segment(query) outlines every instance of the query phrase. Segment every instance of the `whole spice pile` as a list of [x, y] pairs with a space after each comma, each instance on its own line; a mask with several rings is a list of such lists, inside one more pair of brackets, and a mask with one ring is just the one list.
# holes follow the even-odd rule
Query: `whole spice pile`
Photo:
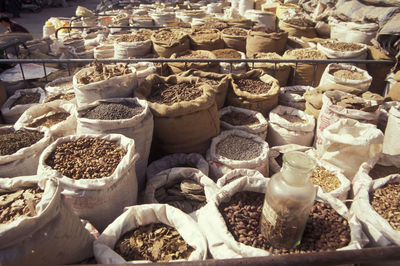
[[368, 112], [373, 111], [375, 111], [378, 106], [379, 105], [373, 106], [370, 105], [372, 104], [360, 98], [353, 95], [345, 95], [340, 97], [340, 100], [335, 97], [330, 97], [332, 104], [344, 107], [350, 109], [355, 109]]
[[201, 59], [205, 59], [209, 58], [209, 57], [200, 53], [196, 51], [188, 51], [183, 53], [176, 57], [179, 58], [186, 58]]
[[10, 109], [17, 105], [22, 105], [35, 103], [39, 103], [40, 98], [40, 94], [38, 93], [21, 93], [21, 96], [19, 97], [11, 104]]
[[88, 110], [82, 117], [90, 119], [107, 120], [129, 119], [141, 113], [145, 109], [137, 104], [132, 102], [124, 101], [117, 103], [102, 103]]
[[168, 41], [171, 43], [177, 41], [183, 37], [186, 33], [176, 30], [170, 29], [172, 30], [160, 30], [157, 32], [153, 33], [153, 38], [157, 41]]
[[78, 83], [83, 84], [87, 84], [99, 81], [106, 80], [116, 76], [120, 76], [132, 73], [128, 66], [128, 64], [124, 64], [120, 63], [113, 65], [106, 65], [101, 63], [95, 62], [94, 64], [94, 68], [86, 72], [85, 75], [81, 75], [78, 79]]
[[355, 51], [359, 50], [363, 48], [364, 47], [360, 45], [355, 43], [343, 42], [334, 42], [328, 41], [330, 42], [325, 42], [319, 43], [323, 46], [330, 49], [337, 51], [344, 52], [351, 51]]
[[28, 147], [36, 143], [44, 137], [44, 133], [32, 130], [19, 130], [15, 131], [13, 129], [9, 130], [5, 130], [0, 133], [0, 156], [9, 155], [14, 153], [23, 148]]
[[207, 77], [200, 77], [199, 80], [199, 82], [203, 82], [206, 83], [211, 86], [215, 86], [219, 84], [219, 81], [218, 80]]
[[234, 135], [230, 135], [218, 143], [216, 149], [216, 153], [220, 156], [233, 160], [238, 160], [242, 161], [251, 160], [258, 157], [262, 151], [262, 147], [261, 143], [259, 143], [249, 138]]
[[181, 210], [186, 213], [190, 213], [195, 211], [202, 207], [206, 204], [206, 198], [204, 192], [204, 187], [195, 181], [191, 179], [184, 179], [182, 180], [177, 180], [174, 182], [159, 188], [155, 192], [155, 196], [156, 200], [160, 203], [166, 203], [175, 207]]
[[291, 57], [293, 57], [297, 59], [322, 59], [324, 58], [324, 54], [321, 52], [317, 50], [313, 49], [297, 49], [293, 50], [289, 50], [286, 52], [284, 53]]
[[183, 239], [177, 230], [167, 225], [159, 223], [153, 224], [155, 223], [144, 226], [140, 226], [137, 228], [124, 234], [116, 243], [114, 250], [123, 257], [126, 261], [139, 260], [148, 260], [154, 262], [164, 262], [181, 259], [188, 259], [193, 250]]
[[260, 123], [258, 119], [256, 117], [248, 115], [244, 113], [240, 112], [230, 112], [221, 116], [220, 120], [225, 122], [231, 125], [236, 126], [248, 126]]
[[190, 36], [193, 40], [197, 41], [210, 40], [219, 38], [219, 31], [215, 29], [204, 29], [200, 30], [196, 30], [190, 34]]
[[263, 94], [268, 92], [271, 88], [271, 84], [263, 82], [263, 81], [256, 79], [238, 79], [240, 80], [236, 80], [236, 84], [240, 90], [248, 92], [254, 94]]
[[289, 114], [278, 114], [279, 116], [288, 121], [292, 123], [304, 123], [307, 121], [305, 120], [304, 120], [298, 116]]
[[4, 193], [0, 195], [0, 224], [6, 224], [14, 221], [20, 217], [32, 217], [36, 215], [36, 211], [35, 208], [42, 198], [43, 192], [40, 188], [36, 187], [37, 188], [31, 188], [21, 189], [15, 192], [8, 193]]
[[[315, 202], [310, 213], [302, 239], [301, 244], [295, 248], [289, 249], [277, 249], [270, 246], [261, 234], [259, 225], [264, 198], [264, 194], [253, 192], [238, 192], [233, 196], [229, 202], [220, 203], [219, 210], [224, 219], [228, 229], [232, 234], [236, 241], [258, 248], [264, 249], [274, 254], [283, 254], [308, 253], [317, 251], [334, 250], [348, 245], [350, 241], [350, 228], [346, 219], [342, 217], [333, 209], [327, 204], [319, 202]], [[285, 227], [284, 223], [281, 227]]]
[[65, 94], [61, 93], [57, 93], [59, 94], [52, 95], [48, 97], [47, 96], [44, 102], [46, 102], [44, 103], [51, 102], [57, 100], [62, 100], [69, 101], [75, 98], [75, 93], [69, 93]]
[[236, 59], [241, 58], [241, 56], [239, 52], [233, 49], [217, 49], [219, 50], [214, 50], [212, 51], [217, 58], [225, 58]]
[[336, 70], [330, 71], [330, 75], [331, 74], [335, 77], [344, 79], [357, 80], [366, 80], [367, 78], [360, 72], [355, 70], [339, 69], [340, 70]]
[[333, 173], [321, 167], [317, 166], [313, 169], [310, 179], [313, 184], [320, 186], [323, 190], [324, 192], [328, 193], [335, 190], [340, 187], [341, 183], [337, 176]]
[[127, 152], [111, 141], [95, 138], [83, 137], [75, 140], [69, 141], [59, 145], [54, 150], [45, 161], [45, 163], [54, 169], [62, 173], [63, 175], [76, 180], [81, 179], [90, 179], [103, 178], [111, 175]]
[[268, 33], [280, 33], [284, 32], [284, 31], [278, 28], [275, 29], [267, 27], [255, 27], [251, 30], [254, 31]]
[[247, 36], [247, 31], [243, 29], [237, 28], [226, 28], [228, 29], [224, 29], [223, 32], [224, 34], [234, 36]]
[[190, 101], [200, 97], [203, 93], [202, 89], [198, 87], [198, 85], [191, 83], [166, 84], [163, 83], [160, 83], [153, 85], [152, 92], [147, 101], [153, 102], [170, 105], [180, 102], [185, 101]]
[[315, 25], [316, 24], [312, 21], [308, 19], [304, 18], [294, 17], [295, 18], [291, 18], [284, 20], [284, 22], [289, 24], [304, 27], [314, 27]]
[[136, 32], [131, 34], [127, 34], [120, 37], [116, 39], [116, 42], [139, 42], [146, 41], [151, 39], [152, 32], [151, 30], [141, 29]]
[[45, 116], [37, 118], [30, 123], [27, 127], [40, 127], [38, 126], [50, 127], [63, 121], [67, 119], [70, 115], [69, 113], [65, 112], [58, 112], [54, 113], [54, 112], [51, 114], [46, 114]]
[[377, 164], [375, 164], [375, 166], [370, 170], [369, 175], [372, 179], [376, 179], [380, 178], [385, 177], [392, 174], [400, 174], [400, 168], [393, 166], [385, 166]]
[[400, 231], [400, 183], [389, 183], [384, 186], [377, 189], [372, 193], [370, 195], [370, 202], [375, 211], [385, 219], [389, 222], [389, 223], [395, 230]]

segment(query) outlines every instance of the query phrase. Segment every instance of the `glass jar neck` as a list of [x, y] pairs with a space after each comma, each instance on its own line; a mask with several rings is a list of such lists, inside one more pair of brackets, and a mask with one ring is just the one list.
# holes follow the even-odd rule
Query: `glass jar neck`
[[305, 185], [308, 181], [311, 173], [315, 165], [314, 160], [309, 156], [301, 152], [289, 152], [283, 155], [283, 164], [281, 172], [284, 180], [289, 184], [295, 186], [300, 186]]

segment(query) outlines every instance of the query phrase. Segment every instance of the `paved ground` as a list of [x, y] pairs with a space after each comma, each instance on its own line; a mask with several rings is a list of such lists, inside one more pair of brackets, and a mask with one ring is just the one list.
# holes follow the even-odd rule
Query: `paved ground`
[[[41, 38], [42, 34], [42, 28], [48, 18], [53, 17], [69, 17], [74, 16], [77, 5], [83, 6], [91, 10], [95, 9], [100, 0], [75, 0], [69, 1], [67, 0], [68, 7], [64, 8], [63, 7], [51, 8], [44, 8], [41, 12], [37, 13], [33, 13], [28, 11], [21, 11], [21, 18], [12, 19], [25, 27], [33, 34], [35, 38]], [[0, 27], [0, 31], [2, 30]]]

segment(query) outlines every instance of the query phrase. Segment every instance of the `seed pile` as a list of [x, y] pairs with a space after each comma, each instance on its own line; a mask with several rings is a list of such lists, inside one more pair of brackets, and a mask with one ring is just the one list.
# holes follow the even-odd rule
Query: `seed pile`
[[211, 78], [201, 77], [199, 78], [199, 82], [203, 82], [209, 84], [211, 86], [215, 86], [219, 84], [219, 81]]
[[193, 250], [183, 239], [177, 230], [167, 225], [159, 223], [155, 224], [151, 224], [144, 226], [140, 226], [137, 228], [124, 234], [116, 243], [114, 250], [123, 257], [126, 261], [139, 260], [148, 260], [154, 262], [164, 262], [181, 259], [188, 259]]
[[54, 169], [62, 173], [63, 175], [76, 180], [81, 179], [92, 179], [103, 178], [111, 175], [114, 171], [126, 153], [121, 147], [110, 141], [94, 138], [85, 137], [63, 143], [56, 147], [54, 150], [45, 161], [45, 163]]
[[23, 148], [28, 147], [34, 144], [44, 137], [44, 134], [45, 133], [31, 130], [19, 130], [15, 131], [11, 129], [12, 130], [5, 130], [0, 133], [0, 156], [9, 155], [14, 153]]
[[78, 83], [83, 84], [87, 84], [99, 81], [106, 80], [116, 76], [120, 76], [132, 73], [128, 66], [128, 64], [124, 64], [120, 63], [113, 65], [106, 65], [101, 63], [95, 62], [94, 64], [94, 68], [91, 70], [86, 72], [85, 75], [81, 75], [78, 79]]
[[289, 57], [293, 57], [297, 59], [324, 59], [324, 54], [321, 52], [317, 50], [313, 49], [297, 49], [293, 50], [288, 50], [285, 54], [289, 56]]
[[228, 28], [223, 30], [223, 34], [235, 36], [247, 36], [247, 31], [243, 29], [237, 28]]
[[266, 27], [256, 27], [251, 30], [254, 31], [255, 31], [267, 33], [280, 33], [284, 32], [284, 31], [278, 28], [275, 29]]
[[70, 116], [70, 114], [66, 112], [59, 112], [52, 114], [41, 117], [36, 119], [26, 127], [37, 127], [41, 126], [48, 127], [48, 128], [65, 120]]
[[212, 51], [217, 58], [225, 58], [236, 59], [241, 58], [241, 56], [239, 52], [233, 49], [217, 49], [219, 50], [214, 50]]
[[102, 103], [88, 110], [82, 117], [90, 119], [103, 120], [111, 120], [128, 119], [133, 117], [141, 113], [145, 109], [137, 104], [132, 102], [124, 101], [117, 103]]
[[130, 34], [124, 35], [116, 39], [116, 42], [140, 42], [150, 40], [152, 33], [152, 31], [150, 30], [141, 29], [136, 32], [132, 34]]
[[178, 180], [162, 187], [158, 188], [155, 193], [155, 197], [158, 202], [162, 203], [166, 203], [175, 207], [181, 210], [186, 213], [190, 213], [195, 211], [202, 207], [206, 204], [206, 198], [204, 192], [204, 187], [195, 181], [191, 179], [184, 179], [182, 180]]
[[331, 49], [337, 51], [344, 52], [351, 51], [355, 51], [359, 50], [363, 48], [364, 47], [360, 45], [355, 43], [343, 42], [324, 42], [320, 44], [329, 49]]
[[204, 25], [195, 26], [196, 29], [215, 29], [222, 30], [228, 27], [228, 24], [224, 22], [210, 21], [208, 21], [203, 24]]
[[330, 73], [333, 74], [334, 77], [345, 79], [356, 80], [365, 80], [367, 79], [362, 73], [355, 70], [354, 71], [345, 69], [341, 69], [339, 70], [335, 70]]
[[230, 112], [221, 116], [220, 120], [225, 122], [231, 125], [236, 126], [248, 126], [260, 123], [258, 119], [256, 117], [240, 112]]
[[313, 184], [320, 186], [323, 190], [324, 192], [328, 193], [340, 187], [341, 183], [337, 176], [333, 173], [321, 167], [317, 166], [313, 169], [310, 179]]
[[263, 94], [268, 92], [271, 88], [271, 84], [263, 82], [263, 81], [255, 79], [240, 79], [235, 81], [238, 87], [241, 91], [245, 91], [254, 94]]
[[400, 183], [394, 184], [391, 183], [377, 189], [370, 195], [370, 202], [375, 211], [385, 219], [389, 222], [389, 223], [395, 230], [400, 231]]
[[316, 24], [312, 21], [304, 18], [289, 18], [291, 19], [286, 19], [284, 22], [289, 24], [304, 27], [314, 27], [315, 25]]
[[398, 168], [394, 166], [385, 166], [377, 164], [375, 164], [375, 166], [370, 170], [369, 175], [372, 179], [376, 179], [380, 178], [385, 177], [392, 174], [400, 174], [400, 168]]
[[289, 114], [279, 114], [279, 116], [288, 121], [292, 123], [304, 123], [307, 121], [305, 120], [304, 120], [298, 116]]
[[35, 103], [39, 103], [40, 98], [40, 94], [38, 93], [24, 93], [11, 104], [10, 109], [17, 105], [23, 105]]
[[334, 97], [330, 97], [332, 104], [344, 107], [350, 109], [356, 109], [358, 110], [370, 112], [371, 111], [375, 111], [378, 106], [371, 106], [371, 103], [367, 102], [361, 98], [357, 97], [354, 95], [343, 95], [345, 96], [341, 96], [339, 100], [338, 99]]
[[202, 30], [197, 30], [193, 32], [190, 36], [193, 40], [197, 41], [210, 40], [217, 39], [220, 37], [219, 32], [218, 30], [214, 29], [206, 29]]
[[232, 234], [236, 241], [258, 248], [264, 249], [274, 254], [283, 254], [308, 253], [317, 251], [334, 250], [346, 246], [350, 241], [350, 229], [347, 220], [342, 217], [326, 203], [316, 202], [313, 206], [307, 222], [306, 228], [303, 235], [301, 244], [295, 248], [289, 249], [280, 249], [274, 248], [269, 245], [261, 234], [259, 225], [264, 198], [264, 194], [253, 192], [238, 192], [233, 196], [229, 202], [219, 204], [219, 210], [224, 219], [228, 229]]
[[75, 98], [75, 93], [69, 93], [65, 94], [61, 93], [57, 93], [59, 94], [52, 95], [48, 97], [44, 100], [45, 103], [50, 102], [57, 100], [62, 100], [69, 101]]
[[201, 59], [205, 59], [209, 58], [209, 57], [200, 53], [196, 51], [188, 51], [176, 57], [179, 58], [184, 58]]
[[239, 136], [233, 135], [229, 135], [224, 139], [217, 144], [217, 154], [226, 158], [233, 160], [241, 160], [239, 161], [251, 160], [258, 157], [262, 151], [262, 147], [261, 143], [259, 143], [251, 139]]
[[174, 103], [185, 101], [190, 101], [195, 99], [201, 96], [203, 92], [196, 84], [188, 83], [168, 84], [161, 83], [153, 85], [152, 92], [147, 101], [154, 102], [168, 105], [172, 105]]
[[0, 195], [0, 224], [6, 224], [14, 221], [20, 217], [32, 217], [36, 215], [35, 207], [40, 201], [42, 197], [43, 191], [38, 187], [36, 188], [31, 188], [21, 189], [15, 192], [9, 193], [5, 193]]
[[184, 36], [185, 34], [179, 31], [161, 30], [160, 30], [152, 35], [156, 41], [168, 41], [171, 43], [172, 43], [178, 40]]

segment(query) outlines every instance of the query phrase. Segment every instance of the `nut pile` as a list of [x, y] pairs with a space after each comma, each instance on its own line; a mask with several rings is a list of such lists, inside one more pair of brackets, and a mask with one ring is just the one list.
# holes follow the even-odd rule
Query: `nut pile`
[[40, 188], [36, 187], [37, 188], [31, 188], [21, 189], [15, 192], [5, 193], [0, 195], [0, 224], [6, 224], [15, 221], [17, 218], [25, 216], [26, 217], [32, 217], [36, 215], [35, 207], [40, 201], [42, 197], [43, 192]]
[[153, 85], [152, 92], [147, 101], [154, 102], [169, 105], [179, 102], [186, 101], [190, 101], [200, 97], [203, 93], [202, 89], [195, 84], [191, 83], [187, 83], [169, 84], [160, 83]]
[[228, 28], [223, 30], [223, 34], [235, 36], [247, 36], [247, 31], [243, 29], [237, 28]]
[[372, 193], [370, 195], [370, 202], [375, 211], [385, 219], [389, 222], [389, 223], [395, 230], [400, 231], [400, 183], [389, 183], [384, 186], [377, 189]]
[[116, 76], [120, 76], [132, 73], [130, 69], [127, 64], [118, 63], [114, 65], [106, 65], [101, 63], [95, 62], [94, 65], [94, 69], [91, 70], [86, 72], [85, 75], [78, 77], [78, 83], [83, 84], [87, 84], [104, 80], [107, 80], [111, 78]]
[[61, 93], [57, 93], [59, 94], [52, 95], [48, 97], [44, 100], [45, 103], [54, 101], [58, 100], [62, 100], [69, 101], [75, 98], [75, 93], [69, 93], [65, 94]]
[[335, 77], [344, 79], [357, 80], [366, 80], [367, 78], [361, 72], [354, 70], [341, 69], [337, 70], [334, 70], [330, 72]]
[[118, 103], [101, 103], [94, 107], [89, 109], [86, 113], [82, 115], [82, 117], [90, 119], [105, 120], [109, 120], [128, 119], [133, 117], [141, 113], [145, 109], [138, 104], [131, 102], [127, 101], [123, 101]]
[[231, 125], [236, 126], [248, 126], [261, 123], [259, 121], [256, 117], [240, 112], [229, 112], [220, 117], [220, 120], [225, 122]]
[[255, 27], [251, 30], [254, 31], [255, 31], [267, 33], [283, 33], [284, 31], [278, 28], [275, 29], [267, 27]]
[[159, 188], [155, 192], [155, 196], [156, 200], [160, 203], [166, 203], [175, 207], [181, 210], [186, 213], [190, 213], [195, 211], [202, 207], [206, 204], [206, 198], [204, 192], [204, 187], [195, 181], [191, 179], [184, 179], [182, 180], [177, 180], [174, 182]]
[[116, 42], [140, 42], [150, 40], [152, 33], [152, 31], [151, 30], [141, 29], [136, 32], [132, 34], [130, 34], [124, 35], [116, 39]]
[[350, 241], [350, 228], [346, 219], [342, 217], [333, 209], [327, 204], [319, 202], [315, 202], [310, 213], [302, 239], [301, 244], [295, 248], [289, 249], [277, 249], [270, 246], [260, 232], [260, 228], [259, 224], [263, 205], [264, 194], [253, 192], [239, 192], [232, 196], [230, 202], [220, 203], [219, 210], [224, 219], [228, 229], [232, 234], [236, 241], [258, 248], [264, 249], [274, 254], [283, 254], [308, 253], [317, 251], [334, 250], [348, 245]]
[[234, 59], [241, 58], [241, 56], [239, 52], [233, 49], [217, 49], [219, 50], [214, 50], [212, 51], [217, 58], [227, 58]]
[[179, 58], [184, 58], [201, 59], [205, 59], [209, 58], [209, 57], [200, 53], [196, 51], [188, 51], [183, 53], [176, 57]]
[[317, 50], [313, 49], [297, 49], [293, 50], [288, 50], [288, 51], [284, 53], [290, 57], [293, 57], [297, 59], [324, 59], [325, 57], [323, 53]]
[[[363, 111], [375, 111], [378, 106], [371, 106], [371, 103], [370, 103], [366, 101], [361, 98], [357, 97], [354, 95], [343, 95], [345, 96], [341, 96], [339, 100], [338, 99], [334, 97], [330, 97], [332, 104], [344, 107], [350, 109], [355, 109]], [[375, 109], [371, 109], [372, 107], [376, 107]]]
[[175, 30], [159, 30], [159, 31], [152, 34], [153, 38], [157, 41], [167, 41], [171, 43], [172, 43], [180, 39], [185, 35], [186, 35], [185, 33]]
[[263, 82], [263, 81], [256, 79], [240, 79], [235, 81], [239, 89], [253, 94], [263, 94], [268, 92], [271, 88], [271, 84]]
[[372, 179], [376, 179], [380, 178], [385, 177], [392, 174], [400, 174], [400, 168], [398, 168], [394, 166], [385, 166], [377, 164], [375, 164], [375, 166], [370, 170], [369, 175]]
[[114, 250], [123, 257], [126, 261], [139, 260], [148, 260], [154, 262], [164, 262], [181, 259], [188, 259], [194, 249], [187, 244], [180, 235], [178, 231], [170, 226], [161, 223], [139, 226], [139, 227], [126, 233], [119, 239], [115, 245]]
[[63, 175], [76, 180], [81, 179], [90, 179], [103, 178], [111, 175], [114, 171], [126, 153], [121, 147], [110, 141], [96, 138], [83, 137], [75, 140], [69, 141], [59, 145], [54, 150], [45, 161], [45, 163], [54, 169], [62, 173]]
[[288, 121], [292, 123], [304, 123], [307, 121], [305, 120], [304, 120], [298, 116], [289, 114], [278, 114], [279, 116]]
[[341, 183], [337, 176], [333, 173], [321, 167], [317, 166], [313, 169], [310, 179], [313, 184], [320, 186], [323, 190], [324, 192], [328, 193], [340, 187]]
[[215, 29], [203, 29], [201, 30], [195, 30], [190, 36], [193, 40], [198, 41], [209, 40], [218, 39], [220, 35], [219, 36], [219, 31]]
[[233, 135], [229, 135], [224, 139], [217, 144], [216, 151], [217, 154], [231, 160], [238, 160], [242, 161], [251, 160], [256, 158], [260, 155], [262, 151], [262, 147], [261, 143], [259, 143], [249, 138]]
[[355, 51], [359, 50], [363, 48], [364, 47], [360, 45], [355, 43], [343, 42], [322, 42], [321, 45], [327, 48], [337, 51], [344, 52], [351, 51]]
[[40, 98], [40, 94], [38, 93], [21, 93], [21, 96], [19, 97], [11, 104], [10, 109], [17, 105], [22, 105], [35, 103], [39, 103]]
[[15, 131], [12, 129], [8, 130], [3, 130], [0, 134], [0, 156], [9, 155], [14, 153], [23, 148], [28, 147], [36, 143], [44, 137], [44, 133], [32, 130], [19, 130]]
[[207, 77], [208, 78], [204, 77], [200, 77], [199, 80], [199, 82], [203, 82], [209, 84], [211, 86], [215, 86], [219, 84], [219, 81], [218, 80]]
[[70, 116], [70, 114], [66, 112], [55, 112], [57, 113], [50, 114], [37, 118], [30, 123], [27, 127], [37, 127], [41, 126], [48, 127], [48, 128], [65, 120]]

